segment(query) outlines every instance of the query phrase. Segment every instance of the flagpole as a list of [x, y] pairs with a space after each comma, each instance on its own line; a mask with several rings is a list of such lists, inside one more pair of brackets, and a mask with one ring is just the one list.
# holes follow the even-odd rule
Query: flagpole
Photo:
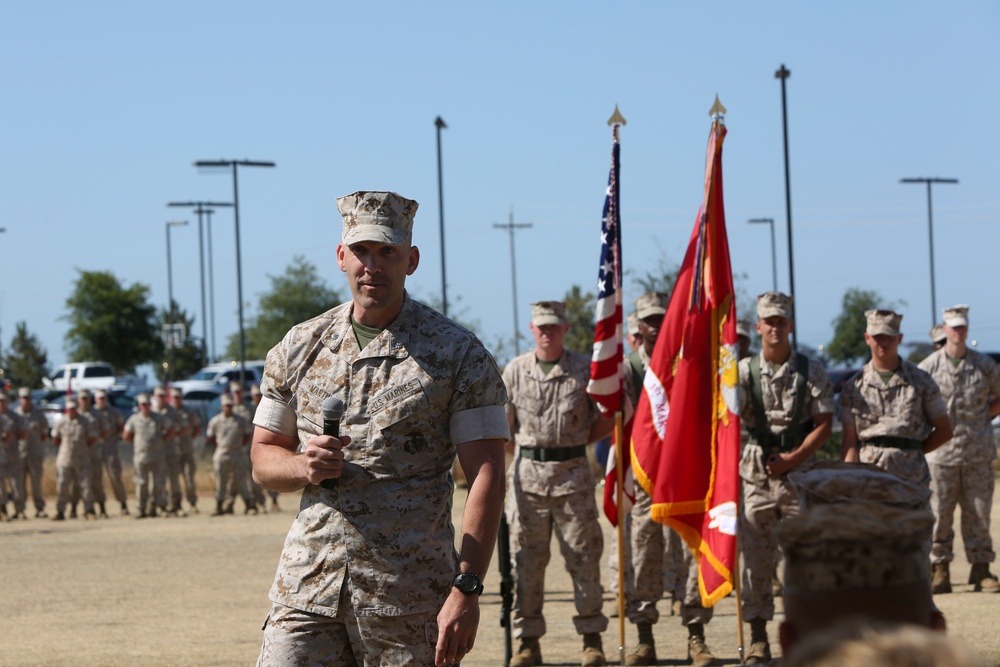
[[[625, 663], [625, 646], [626, 642], [625, 633], [625, 576], [626, 566], [625, 561], [624, 530], [625, 518], [622, 514], [624, 478], [624, 434], [623, 411], [615, 411], [615, 419], [614, 434], [616, 465], [616, 505], [619, 510], [617, 525], [618, 593], [617, 597], [619, 628], [619, 654], [620, 664], [624, 667]], [[619, 127], [626, 123], [616, 104], [614, 112], [608, 123], [613, 127], [613, 143], [619, 144]], [[623, 406], [624, 384], [619, 383], [619, 405]], [[621, 285], [616, 285], [616, 299], [620, 299], [621, 291]], [[621, 275], [619, 270], [616, 275]], [[622, 326], [620, 321], [617, 326]]]
[[[738, 529], [735, 535], [735, 559], [733, 571], [733, 587], [736, 597], [736, 615], [738, 634], [738, 654], [741, 664], [745, 664], [743, 613], [742, 607], [740, 559]], [[709, 113], [713, 120], [713, 131], [717, 133], [724, 124], [725, 107], [721, 104], [716, 94], [715, 102]], [[718, 354], [718, 325], [714, 323], [712, 329], [712, 346], [713, 354]], [[740, 506], [742, 502], [742, 493], [738, 493], [736, 501], [738, 518], [740, 515]], [[713, 388], [718, 393], [718, 380]], [[714, 440], [717, 423], [713, 430], [713, 440]]]

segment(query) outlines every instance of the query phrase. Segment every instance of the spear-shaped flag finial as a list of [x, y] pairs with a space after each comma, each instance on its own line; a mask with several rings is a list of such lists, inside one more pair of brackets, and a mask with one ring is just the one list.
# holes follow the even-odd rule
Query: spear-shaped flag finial
[[617, 103], [613, 114], [608, 121], [608, 125], [612, 126], [618, 124], [623, 126], [627, 124], [626, 120], [621, 114], [619, 110]]
[[727, 112], [726, 108], [722, 105], [719, 99], [718, 95], [716, 95], [714, 103], [712, 107], [709, 112], [709, 114], [712, 118], [716, 118], [721, 120]]

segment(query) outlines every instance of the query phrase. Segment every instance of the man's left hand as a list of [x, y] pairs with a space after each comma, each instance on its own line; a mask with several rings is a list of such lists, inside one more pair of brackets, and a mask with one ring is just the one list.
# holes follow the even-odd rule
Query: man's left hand
[[460, 662], [473, 647], [480, 617], [479, 595], [466, 595], [453, 588], [437, 617], [438, 627], [438, 638], [435, 656], [435, 664], [439, 667]]

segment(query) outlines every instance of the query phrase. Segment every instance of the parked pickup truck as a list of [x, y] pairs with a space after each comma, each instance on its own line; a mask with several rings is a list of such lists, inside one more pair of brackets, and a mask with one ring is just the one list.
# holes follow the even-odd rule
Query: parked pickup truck
[[[240, 366], [238, 361], [227, 362], [212, 364], [203, 368], [189, 378], [171, 383], [173, 387], [181, 389], [185, 397], [194, 392], [212, 392], [216, 394], [228, 393], [229, 383], [233, 381], [238, 381], [240, 377]], [[246, 360], [245, 365], [245, 381], [247, 385], [260, 383], [263, 374], [264, 360]]]
[[99, 389], [110, 391], [124, 391], [143, 387], [144, 383], [141, 379], [133, 375], [116, 376], [113, 368], [110, 364], [103, 362], [76, 362], [58, 366], [50, 376], [42, 380], [46, 389], [65, 391], [69, 389], [76, 391], [85, 388], [92, 391]]

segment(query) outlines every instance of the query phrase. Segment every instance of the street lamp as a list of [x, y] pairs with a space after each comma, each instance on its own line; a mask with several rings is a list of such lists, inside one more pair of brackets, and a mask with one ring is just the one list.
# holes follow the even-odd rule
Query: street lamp
[[165, 223], [166, 237], [167, 263], [168, 283], [168, 303], [167, 316], [171, 318], [170, 324], [171, 329], [167, 337], [168, 356], [169, 354], [168, 364], [165, 370], [165, 385], [169, 388], [170, 378], [170, 373], [172, 372], [174, 363], [174, 339], [172, 327], [176, 313], [174, 306], [174, 302], [172, 288], [172, 273], [171, 240], [170, 231], [172, 227], [187, 226], [188, 222], [185, 220], [181, 221], [169, 221]]
[[[789, 262], [789, 289], [793, 299], [791, 307], [793, 323], [795, 319], [795, 299], [793, 256], [792, 217], [791, 206], [789, 157], [786, 91], [786, 81], [790, 76], [791, 72], [782, 64], [779, 70], [775, 71], [775, 77], [781, 80], [784, 149], [787, 230]], [[797, 348], [797, 335], [793, 332], [792, 340], [793, 350]]]
[[240, 342], [240, 381], [241, 385], [245, 384], [246, 375], [245, 364], [246, 350], [243, 309], [239, 214], [238, 191], [238, 166], [261, 167], [276, 167], [275, 163], [270, 161], [232, 160], [205, 160], [195, 162], [194, 166], [201, 168], [224, 167], [231, 168], [233, 179], [233, 200], [236, 258], [238, 303], [239, 336]]
[[515, 255], [514, 236], [515, 229], [531, 228], [533, 223], [514, 223], [513, 207], [511, 207], [509, 218], [509, 222], [506, 224], [492, 223], [494, 228], [503, 229], [507, 230], [509, 234], [511, 265], [513, 310], [514, 340], [515, 356], [520, 353], [519, 342], [521, 336], [518, 321], [518, 308]]
[[936, 295], [934, 261], [933, 229], [932, 214], [932, 194], [931, 196], [932, 183], [958, 184], [958, 179], [932, 177], [934, 178], [922, 178], [901, 178], [900, 183], [904, 184], [925, 183], [927, 191], [928, 219], [929, 252], [930, 260], [931, 304], [932, 315], [931, 326], [933, 327], [937, 322], [938, 315], [936, 307]]
[[[202, 356], [203, 362], [207, 363], [207, 328], [206, 305], [205, 274], [205, 268], [203, 244], [203, 214], [210, 214], [214, 211], [210, 207], [231, 207], [232, 203], [206, 202], [199, 201], [197, 202], [168, 202], [167, 207], [186, 207], [193, 208], [198, 217], [200, 279], [201, 297], [201, 317], [203, 333], [202, 338]], [[212, 329], [213, 339], [212, 354], [215, 355], [214, 342], [214, 296], [213, 298], [213, 325]], [[211, 246], [210, 217], [209, 220], [209, 262], [211, 266]]]
[[776, 251], [774, 225], [774, 218], [755, 218], [749, 220], [749, 223], [766, 223], [770, 225], [770, 229], [772, 257], [773, 288], [774, 292], [778, 290], [777, 283], [777, 272]]
[[438, 187], [439, 193], [439, 217], [441, 260], [442, 292], [442, 314], [447, 317], [448, 311], [448, 305], [446, 287], [445, 246], [443, 200], [442, 164], [441, 149], [441, 130], [447, 128], [446, 124], [439, 115], [435, 120], [437, 148]]

